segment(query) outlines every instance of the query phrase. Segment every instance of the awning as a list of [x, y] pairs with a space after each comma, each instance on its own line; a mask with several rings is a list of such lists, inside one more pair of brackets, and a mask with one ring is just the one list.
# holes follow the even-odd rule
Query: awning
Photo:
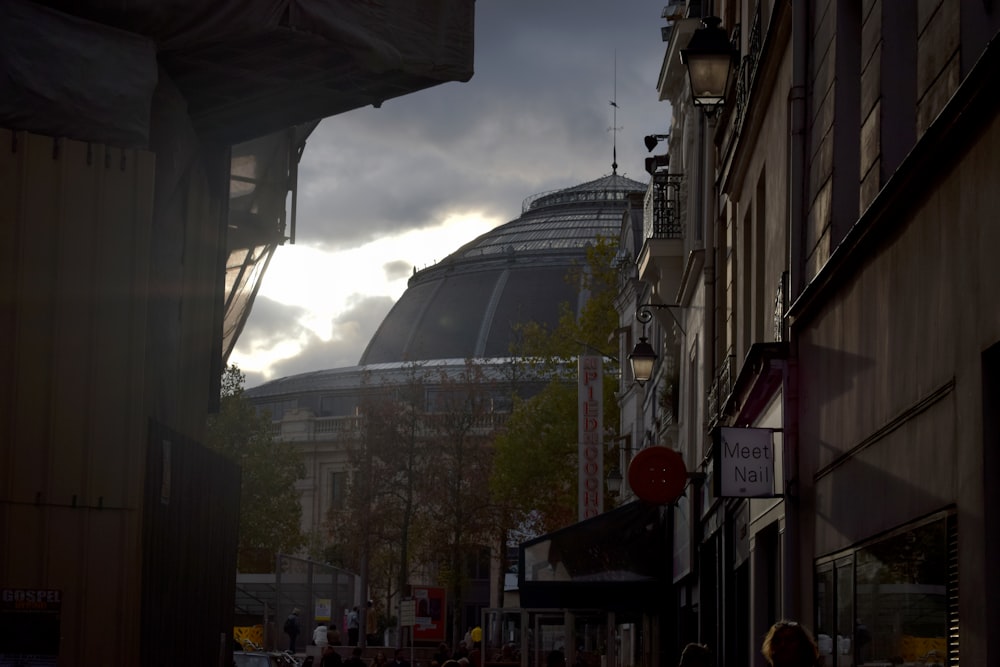
[[670, 581], [671, 549], [666, 517], [659, 507], [635, 501], [611, 511], [524, 543], [520, 547], [519, 572], [518, 578], [521, 606], [528, 608], [580, 608], [612, 610], [651, 610], [661, 607]]

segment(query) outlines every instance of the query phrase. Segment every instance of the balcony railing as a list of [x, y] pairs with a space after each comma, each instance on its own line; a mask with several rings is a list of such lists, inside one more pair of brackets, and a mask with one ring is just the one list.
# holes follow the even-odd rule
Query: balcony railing
[[[271, 432], [275, 440], [312, 441], [333, 440], [339, 437], [358, 437], [364, 432], [364, 416], [338, 416], [336, 417], [314, 417], [310, 419], [273, 422], [271, 426]], [[439, 414], [425, 414], [420, 416], [418, 434], [427, 437], [446, 433], [449, 427], [449, 421], [454, 420], [457, 416], [445, 413]], [[495, 412], [472, 416], [470, 431], [475, 434], [482, 435], [501, 428], [509, 417], [509, 413]]]
[[[734, 125], [737, 129], [741, 126], [748, 103], [753, 81], [756, 74], [761, 52], [762, 39], [761, 28], [761, 3], [758, 1], [752, 17], [746, 53], [741, 60], [736, 82]], [[739, 49], [739, 30], [735, 30], [733, 38], [736, 42], [735, 46]]]
[[727, 401], [732, 393], [736, 376], [735, 355], [731, 354], [726, 356], [717, 371], [713, 383], [708, 392], [707, 401], [707, 412], [709, 419], [709, 426], [713, 427], [720, 420]]
[[683, 175], [658, 172], [653, 175], [648, 205], [650, 209], [645, 217], [645, 238], [676, 239], [683, 239], [683, 225], [681, 188], [683, 181]]

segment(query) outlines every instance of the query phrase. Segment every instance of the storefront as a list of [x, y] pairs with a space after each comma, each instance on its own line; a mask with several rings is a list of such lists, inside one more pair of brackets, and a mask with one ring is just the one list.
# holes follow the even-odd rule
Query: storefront
[[661, 663], [661, 628], [674, 623], [673, 605], [669, 605], [671, 552], [667, 511], [662, 507], [637, 501], [521, 544], [518, 580], [521, 610], [491, 610], [484, 615], [484, 633], [489, 644], [485, 661], [514, 649], [519, 667], [543, 667], [551, 651], [561, 651], [570, 667], [653, 667]]

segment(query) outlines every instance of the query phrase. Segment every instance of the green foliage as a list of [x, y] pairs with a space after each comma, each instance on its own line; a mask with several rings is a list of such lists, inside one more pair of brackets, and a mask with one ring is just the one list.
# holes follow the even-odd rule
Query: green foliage
[[209, 417], [205, 444], [239, 464], [241, 469], [240, 528], [238, 554], [239, 571], [258, 573], [273, 572], [277, 552], [293, 553], [305, 544], [305, 537], [300, 533], [301, 513], [300, 497], [294, 483], [305, 476], [305, 466], [291, 444], [274, 442], [271, 433], [271, 421], [268, 415], [259, 415], [254, 407], [243, 395], [244, 376], [236, 366], [229, 366], [223, 374], [220, 408], [218, 414]]
[[496, 458], [490, 484], [492, 492], [506, 505], [519, 528], [533, 532], [554, 530], [577, 520], [577, 357], [582, 354], [599, 354], [604, 358], [603, 405], [605, 432], [613, 435], [618, 433], [619, 417], [615, 395], [620, 362], [609, 352], [609, 336], [618, 328], [618, 313], [613, 304], [618, 292], [618, 276], [614, 266], [617, 242], [599, 237], [586, 253], [586, 262], [569, 273], [567, 279], [588, 295], [577, 318], [570, 304], [562, 304], [557, 326], [550, 331], [535, 322], [519, 328], [519, 341], [511, 353], [528, 369], [544, 372], [553, 379], [543, 391], [528, 400], [515, 400], [513, 412], [496, 444]]
[[537, 395], [526, 401], [518, 400], [504, 430], [495, 440], [495, 464], [490, 484], [494, 494], [505, 502], [513, 511], [521, 528], [530, 532], [548, 532], [573, 522], [576, 512], [577, 452], [576, 385], [553, 382]]

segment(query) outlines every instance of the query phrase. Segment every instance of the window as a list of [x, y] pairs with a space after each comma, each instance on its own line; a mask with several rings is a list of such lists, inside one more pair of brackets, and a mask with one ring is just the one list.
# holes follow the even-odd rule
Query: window
[[329, 510], [343, 510], [346, 506], [347, 484], [347, 473], [342, 471], [330, 472], [328, 476], [329, 498]]
[[924, 523], [909, 526], [850, 552], [816, 564], [816, 638], [826, 667], [862, 667], [878, 665], [957, 665], [957, 625], [949, 623], [949, 608], [956, 602], [957, 586], [949, 578], [950, 566], [956, 565], [957, 556], [954, 548], [956, 527], [954, 515], [939, 515]]

